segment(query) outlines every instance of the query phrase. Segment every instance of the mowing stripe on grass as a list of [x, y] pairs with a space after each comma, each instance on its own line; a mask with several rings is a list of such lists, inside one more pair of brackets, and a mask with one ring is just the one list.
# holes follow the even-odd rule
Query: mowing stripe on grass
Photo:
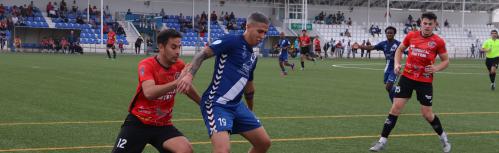
[[[346, 136], [324, 137], [313, 137], [291, 138], [276, 138], [272, 139], [272, 142], [279, 142], [302, 141], [312, 141], [335, 140], [353, 139], [374, 138], [378, 138], [380, 135], [368, 135], [364, 136]], [[0, 152], [12, 152], [35, 151], [42, 151], [65, 150], [70, 150], [89, 149], [110, 148], [114, 147], [111, 145], [102, 145], [98, 146], [85, 146], [63, 147], [58, 147], [36, 148], [29, 148], [7, 149], [1, 149]], [[446, 133], [449, 135], [482, 135], [499, 134], [499, 131], [475, 131], [473, 132], [452, 132]], [[435, 133], [418, 133], [414, 134], [395, 134], [389, 136], [391, 137], [414, 137], [431, 136], [435, 136]], [[192, 145], [200, 145], [211, 144], [211, 141], [202, 141], [198, 142], [191, 142]], [[237, 140], [235, 141], [231, 141], [231, 143], [249, 143], [244, 140]]]
[[[284, 116], [264, 117], [260, 117], [260, 119], [270, 120], [275, 119], [310, 119], [333, 118], [346, 118], [379, 117], [385, 117], [388, 115], [384, 114], [370, 114], [372, 115], [366, 114], [368, 115], [341, 115], [319, 116]], [[6, 126], [27, 125], [47, 125], [70, 124], [94, 124], [117, 123], [122, 123], [123, 121], [124, 120], [120, 120], [116, 121], [70, 121], [48, 122], [29, 122], [7, 123], [0, 123], [0, 126]], [[446, 113], [435, 113], [438, 115], [488, 115], [499, 114], [499, 112], [450, 112]], [[202, 121], [202, 119], [187, 118], [185, 119], [174, 119], [171, 121], [176, 122]], [[422, 114], [416, 113], [413, 113], [409, 114], [402, 114], [402, 116], [419, 116]]]
[[[375, 68], [358, 67], [356, 66], [345, 66], [342, 64], [335, 64], [337, 65], [332, 65], [332, 67], [348, 69], [354, 69], [369, 70], [378, 71], [382, 71], [385, 69]], [[456, 72], [450, 72], [440, 71], [435, 73], [443, 74], [460, 75], [489, 75], [486, 73], [472, 73]], [[359, 65], [369, 65], [367, 64], [356, 64]]]

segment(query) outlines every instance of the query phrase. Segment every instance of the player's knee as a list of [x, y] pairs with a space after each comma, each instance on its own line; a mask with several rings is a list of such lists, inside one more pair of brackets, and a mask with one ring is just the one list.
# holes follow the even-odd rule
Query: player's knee
[[260, 141], [258, 145], [260, 146], [256, 146], [254, 147], [259, 149], [257, 150], [260, 150], [264, 152], [266, 152], [271, 146], [271, 140], [269, 139], [265, 139], [261, 141]]

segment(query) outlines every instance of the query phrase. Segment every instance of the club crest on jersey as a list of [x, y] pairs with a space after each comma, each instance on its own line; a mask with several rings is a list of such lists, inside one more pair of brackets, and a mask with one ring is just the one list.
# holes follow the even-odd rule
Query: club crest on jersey
[[428, 42], [428, 47], [431, 48], [435, 48], [436, 47], [436, 43], [437, 42], [432, 41]]
[[217, 45], [221, 43], [223, 41], [221, 40], [217, 40], [213, 42], [212, 45]]
[[140, 69], [140, 75], [143, 76], [145, 72], [145, 67], [143, 65]]
[[175, 79], [178, 79], [180, 75], [180, 72], [176, 72], [175, 75]]

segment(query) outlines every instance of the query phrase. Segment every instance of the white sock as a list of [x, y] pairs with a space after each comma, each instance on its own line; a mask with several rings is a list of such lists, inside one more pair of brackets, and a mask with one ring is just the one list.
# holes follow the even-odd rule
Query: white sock
[[387, 143], [387, 138], [384, 137], [380, 137], [379, 142], [385, 144]]
[[446, 143], [448, 140], [447, 135], [444, 131], [439, 137], [440, 137], [440, 139], [444, 140]]

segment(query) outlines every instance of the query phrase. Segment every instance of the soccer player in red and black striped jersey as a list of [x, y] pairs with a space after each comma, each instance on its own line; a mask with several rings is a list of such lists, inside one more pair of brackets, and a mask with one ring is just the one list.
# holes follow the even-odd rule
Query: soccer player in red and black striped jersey
[[[129, 113], [122, 126], [112, 153], [133, 153], [142, 152], [147, 143], [152, 144], [160, 153], [169, 152], [193, 152], [191, 144], [185, 136], [179, 131], [175, 127], [171, 121], [173, 108], [175, 101], [176, 90], [179, 77], [188, 73], [186, 70], [190, 69], [190, 65], [185, 65], [183, 61], [179, 59], [179, 54], [181, 46], [181, 34], [174, 30], [164, 30], [158, 34], [157, 38], [159, 50], [159, 55], [147, 58], [141, 61], [138, 66], [138, 84], [135, 96], [133, 98], [129, 107]], [[192, 86], [185, 93], [188, 97], [199, 105], [200, 97]]]
[[109, 50], [110, 49], [111, 49], [113, 53], [113, 59], [116, 59], [115, 45], [114, 45], [116, 41], [116, 34], [111, 27], [110, 29], [109, 27], [108, 38], [106, 44], [106, 52], [109, 60], [110, 58], [111, 60], [111, 56]]
[[[443, 152], [450, 152], [451, 146], [445, 133], [438, 117], [433, 113], [432, 108], [433, 88], [432, 83], [434, 73], [443, 70], [448, 67], [449, 60], [444, 40], [435, 34], [433, 34], [433, 29], [436, 27], [437, 17], [434, 13], [428, 12], [422, 14], [421, 21], [421, 31], [414, 31], [409, 33], [405, 38], [396, 51], [395, 56], [394, 69], [395, 73], [399, 74], [402, 67], [400, 63], [403, 51], [409, 46], [409, 52], [403, 72], [399, 82], [395, 89], [394, 101], [388, 116], [385, 122], [379, 141], [374, 144], [369, 150], [376, 152], [382, 150], [387, 142], [388, 137], [391, 131], [395, 126], [398, 117], [401, 113], [401, 111], [411, 97], [413, 90], [416, 90], [417, 98], [421, 105], [421, 112], [423, 116], [431, 125], [435, 132], [439, 135], [443, 148]], [[434, 65], [435, 59], [438, 54], [441, 61], [439, 64]]]

